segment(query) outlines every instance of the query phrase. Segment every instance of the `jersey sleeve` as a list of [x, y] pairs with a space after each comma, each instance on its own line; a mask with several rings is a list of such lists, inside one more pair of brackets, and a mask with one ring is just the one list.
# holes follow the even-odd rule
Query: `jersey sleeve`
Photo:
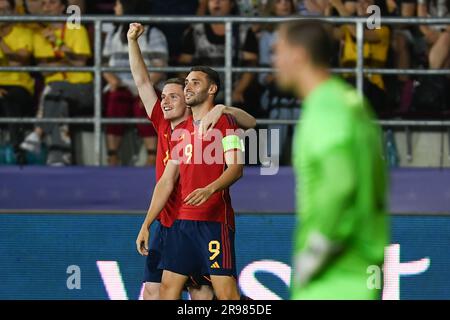
[[357, 213], [353, 212], [350, 205], [357, 188], [357, 179], [355, 158], [350, 146], [343, 144], [329, 149], [320, 162], [321, 171], [323, 176], [318, 185], [314, 186], [321, 192], [317, 192], [316, 210], [315, 214], [317, 223], [316, 230], [323, 236], [337, 245], [343, 246], [354, 231], [354, 225], [360, 217]]
[[353, 88], [335, 87], [323, 93], [309, 107], [318, 110], [328, 110], [329, 112], [319, 112], [315, 113], [313, 134], [307, 137], [315, 143], [308, 144], [313, 152], [309, 155], [314, 159], [315, 166], [320, 173], [320, 177], [314, 185], [314, 210], [311, 214], [315, 215], [313, 229], [338, 246], [345, 246], [354, 232], [356, 223], [361, 217], [360, 213], [354, 211], [352, 202], [358, 189], [358, 172], [361, 167], [358, 163], [360, 149], [355, 145], [355, 140], [358, 136], [358, 124], [362, 121], [361, 117], [363, 113], [364, 101]]
[[326, 96], [322, 96], [313, 102], [315, 106], [310, 106], [313, 107], [330, 106], [335, 105], [328, 113], [316, 114], [316, 117], [320, 117], [320, 121], [316, 121], [322, 125], [318, 126], [313, 129], [315, 142], [312, 146], [312, 150], [315, 155], [319, 157], [327, 154], [331, 150], [335, 148], [349, 143], [353, 136], [354, 132], [354, 121], [359, 109], [363, 107], [363, 101], [354, 90], [348, 90], [341, 93], [341, 96], [337, 99], [331, 100]]
[[164, 119], [164, 116], [161, 107], [161, 101], [158, 99], [155, 103], [155, 104], [153, 108], [151, 116], [149, 118], [158, 134], [159, 134], [163, 124], [168, 121]]

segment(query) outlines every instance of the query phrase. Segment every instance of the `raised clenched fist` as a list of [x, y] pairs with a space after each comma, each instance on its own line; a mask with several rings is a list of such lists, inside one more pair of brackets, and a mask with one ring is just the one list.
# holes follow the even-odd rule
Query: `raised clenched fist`
[[141, 24], [137, 23], [131, 23], [128, 31], [127, 36], [128, 40], [136, 40], [141, 36], [144, 31], [144, 27]]

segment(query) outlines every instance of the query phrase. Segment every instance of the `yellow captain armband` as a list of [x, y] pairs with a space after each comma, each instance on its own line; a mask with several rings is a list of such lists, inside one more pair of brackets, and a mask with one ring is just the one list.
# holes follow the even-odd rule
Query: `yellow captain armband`
[[244, 149], [242, 141], [237, 135], [231, 135], [224, 137], [222, 140], [222, 145], [225, 153], [226, 151], [237, 149], [241, 151], [244, 151]]

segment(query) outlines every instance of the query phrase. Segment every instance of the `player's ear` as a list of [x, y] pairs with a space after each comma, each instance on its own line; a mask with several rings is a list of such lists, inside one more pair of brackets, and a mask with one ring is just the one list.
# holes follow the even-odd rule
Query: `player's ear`
[[303, 64], [309, 59], [307, 50], [302, 47], [300, 47], [296, 50], [294, 50], [293, 49], [291, 58], [293, 62], [294, 63]]
[[208, 92], [209, 95], [215, 95], [218, 89], [218, 86], [215, 84], [210, 84]]

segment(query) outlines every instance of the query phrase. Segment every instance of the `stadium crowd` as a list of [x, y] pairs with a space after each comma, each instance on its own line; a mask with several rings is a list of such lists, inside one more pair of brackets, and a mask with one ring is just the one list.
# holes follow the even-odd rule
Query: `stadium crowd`
[[[33, 15], [65, 15], [68, 5], [79, 5], [83, 14], [128, 15], [151, 15], [272, 16], [281, 17], [296, 16], [369, 16], [368, 7], [377, 4], [382, 16], [398, 17], [450, 17], [450, 0], [211, 0], [105, 0], [101, 1], [67, 0], [0, 0], [0, 15], [26, 14]], [[0, 117], [89, 117], [93, 115], [93, 75], [85, 72], [54, 72], [38, 73], [0, 72]], [[76, 29], [68, 28], [66, 23], [0, 23], [0, 66], [93, 66], [94, 26], [87, 24]], [[450, 25], [385, 25], [382, 20], [380, 29], [364, 29], [364, 66], [376, 68], [450, 69]], [[450, 116], [450, 77], [443, 75], [428, 76], [407, 75], [400, 72], [395, 75], [365, 74], [364, 93], [371, 102], [379, 118], [431, 119]], [[139, 41], [147, 66], [189, 66], [194, 65], [223, 66], [225, 51], [225, 28], [223, 24], [201, 24], [192, 25], [174, 24], [148, 24], [144, 35]], [[76, 164], [72, 156], [75, 152], [73, 142], [74, 132], [85, 128], [79, 125], [49, 123], [35, 126], [12, 123], [0, 125], [0, 162], [25, 164], [33, 162], [32, 155], [39, 154], [44, 141], [47, 148], [46, 163], [50, 165]], [[233, 105], [241, 107], [257, 118], [284, 119], [297, 119], [301, 112], [301, 103], [290, 93], [279, 91], [274, 82], [274, 75], [269, 73], [242, 73], [233, 76]], [[272, 24], [242, 24], [233, 28], [233, 66], [271, 66], [273, 44], [276, 38], [276, 27]], [[103, 115], [107, 117], [147, 117], [130, 72], [114, 73], [104, 72]], [[105, 66], [129, 67], [126, 35], [128, 23], [104, 23], [103, 28], [103, 41], [102, 52]], [[354, 67], [356, 63], [356, 29], [354, 25], [336, 25], [329, 28], [335, 39], [335, 53], [332, 65], [336, 67]], [[109, 165], [121, 164], [117, 153], [127, 126], [116, 124], [104, 126]], [[135, 127], [147, 150], [147, 164], [155, 164], [156, 132], [151, 124], [140, 124]], [[268, 126], [280, 129], [280, 156], [285, 159], [292, 134], [290, 126]], [[156, 89], [160, 89], [165, 79], [175, 75], [151, 72], [150, 75]], [[350, 83], [356, 82], [353, 74], [343, 74]], [[217, 98], [216, 103], [224, 103], [223, 91]]]

